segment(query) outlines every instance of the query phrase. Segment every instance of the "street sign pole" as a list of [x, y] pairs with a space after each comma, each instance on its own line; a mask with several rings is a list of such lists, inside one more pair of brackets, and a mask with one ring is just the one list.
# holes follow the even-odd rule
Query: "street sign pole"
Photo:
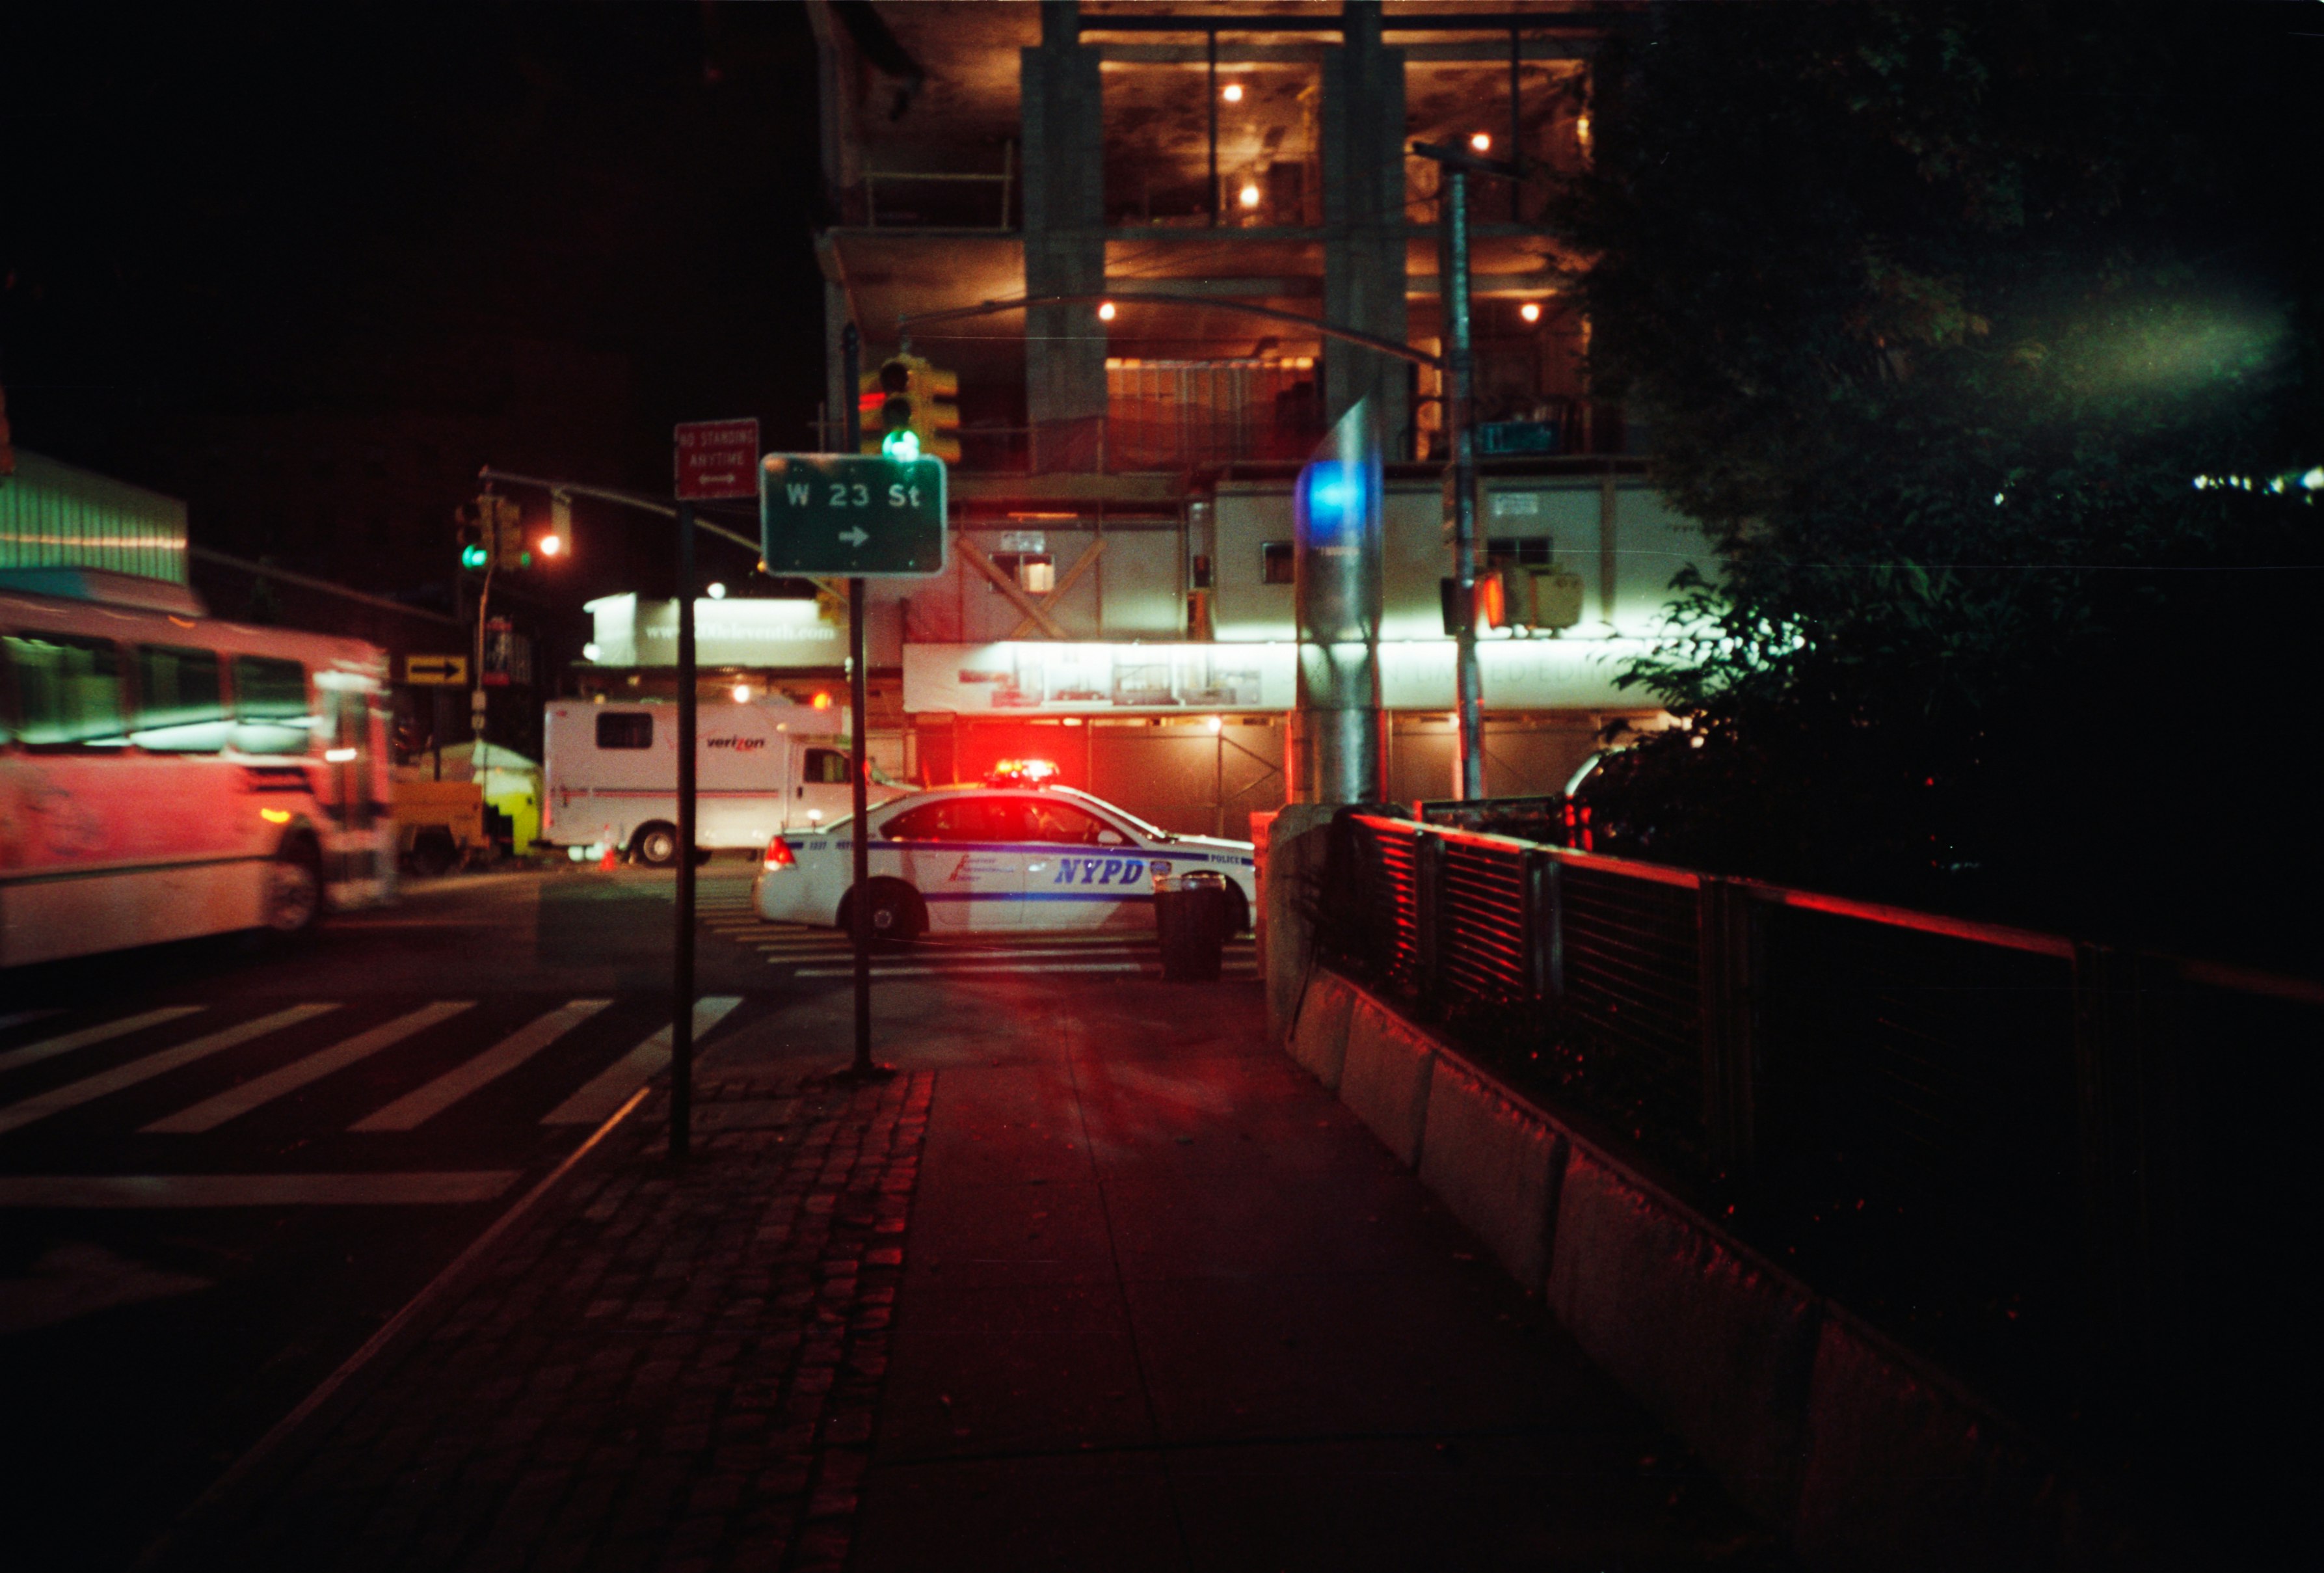
[[[851, 904], [851, 939], [853, 957], [853, 1047], [849, 1074], [860, 1079], [876, 1074], [871, 1050], [870, 902], [865, 898], [869, 878], [868, 791], [868, 734], [864, 578], [853, 575], [848, 578], [849, 649], [852, 743], [852, 887], [858, 896]], [[860, 332], [852, 320], [842, 329], [845, 403], [843, 425], [845, 454], [855, 456], [861, 448]]]
[[853, 849], [853, 879], [858, 898], [851, 907], [853, 963], [854, 1045], [850, 1074], [862, 1078], [881, 1072], [871, 1058], [871, 902], [865, 898], [869, 881], [868, 779], [869, 773], [864, 578], [855, 576], [848, 579], [851, 696], [853, 752], [852, 773]]
[[696, 830], [696, 651], [694, 599], [694, 506], [689, 501], [678, 502], [678, 843], [670, 1122], [669, 1138], [670, 1159], [683, 1161], [689, 1153], [693, 1044], [692, 1021], [696, 985], [695, 943], [696, 874], [694, 850]]

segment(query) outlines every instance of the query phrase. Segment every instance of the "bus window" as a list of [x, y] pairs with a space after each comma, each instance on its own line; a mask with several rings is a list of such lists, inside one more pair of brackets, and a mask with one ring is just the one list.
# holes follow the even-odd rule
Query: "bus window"
[[3, 641], [17, 688], [20, 741], [32, 747], [120, 747], [127, 742], [121, 693], [120, 649], [109, 641], [69, 635], [28, 634], [8, 635]]
[[237, 752], [254, 754], [291, 754], [307, 753], [318, 723], [309, 702], [306, 670], [299, 662], [242, 655], [233, 662], [235, 722], [229, 745]]
[[159, 752], [217, 752], [225, 745], [228, 726], [223, 695], [219, 658], [213, 651], [151, 645], [137, 647], [137, 720], [130, 740], [141, 748]]
[[850, 783], [849, 755], [844, 752], [827, 748], [810, 748], [806, 751], [800, 780], [808, 783], [845, 785]]
[[596, 747], [608, 750], [645, 749], [652, 747], [653, 720], [652, 715], [630, 712], [610, 712], [598, 714], [595, 718]]

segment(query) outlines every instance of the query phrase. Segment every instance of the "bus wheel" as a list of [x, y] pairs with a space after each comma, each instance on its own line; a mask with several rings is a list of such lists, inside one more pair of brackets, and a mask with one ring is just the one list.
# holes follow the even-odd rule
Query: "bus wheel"
[[284, 848], [269, 869], [265, 916], [267, 928], [276, 934], [288, 936], [304, 933], [315, 927], [321, 911], [323, 893], [318, 853], [312, 844], [301, 841]]
[[645, 865], [657, 868], [674, 866], [677, 860], [678, 835], [674, 827], [657, 822], [641, 827], [633, 838], [632, 850], [638, 861]]

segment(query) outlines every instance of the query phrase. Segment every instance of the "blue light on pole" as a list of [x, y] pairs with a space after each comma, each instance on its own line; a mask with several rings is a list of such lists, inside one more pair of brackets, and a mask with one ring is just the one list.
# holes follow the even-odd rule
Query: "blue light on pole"
[[1302, 476], [1301, 502], [1307, 536], [1314, 542], [1344, 542], [1360, 535], [1365, 526], [1371, 479], [1368, 467], [1338, 460], [1318, 460], [1307, 466]]

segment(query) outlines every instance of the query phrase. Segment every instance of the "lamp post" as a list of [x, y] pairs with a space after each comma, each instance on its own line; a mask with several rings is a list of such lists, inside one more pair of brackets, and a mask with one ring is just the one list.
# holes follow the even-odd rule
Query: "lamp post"
[[1414, 142], [1412, 153], [1438, 163], [1443, 174], [1440, 202], [1441, 291], [1446, 334], [1444, 414], [1452, 451], [1452, 514], [1456, 625], [1455, 679], [1461, 798], [1471, 801], [1485, 796], [1481, 724], [1481, 685], [1476, 649], [1475, 458], [1473, 442], [1473, 354], [1471, 328], [1467, 176], [1476, 172], [1517, 180], [1523, 173], [1517, 163], [1486, 159], [1455, 145]]

